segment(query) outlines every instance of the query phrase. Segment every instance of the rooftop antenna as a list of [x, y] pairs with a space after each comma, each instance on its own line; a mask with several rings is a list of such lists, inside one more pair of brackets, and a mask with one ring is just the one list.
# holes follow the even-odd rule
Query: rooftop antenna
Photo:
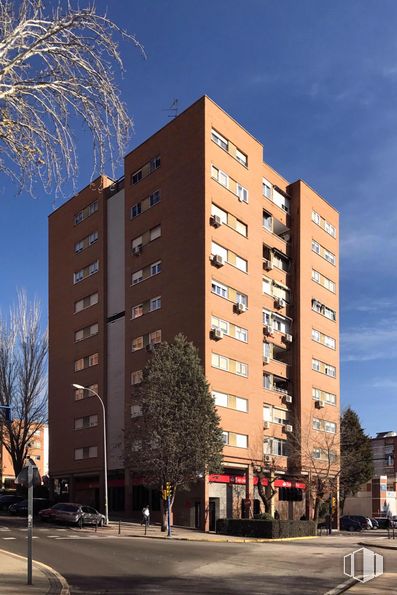
[[170, 118], [176, 118], [178, 114], [178, 105], [179, 101], [177, 98], [173, 100], [173, 101], [169, 108], [167, 108], [164, 110], [162, 111], [167, 111], [172, 112], [167, 116]]

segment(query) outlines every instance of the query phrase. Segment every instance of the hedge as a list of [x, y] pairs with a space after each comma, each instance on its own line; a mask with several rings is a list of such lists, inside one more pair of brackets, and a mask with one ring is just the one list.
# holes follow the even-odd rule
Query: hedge
[[313, 521], [291, 520], [272, 520], [250, 519], [229, 519], [217, 519], [216, 524], [216, 533], [227, 535], [262, 538], [278, 538], [297, 537], [312, 536], [316, 535], [315, 523]]

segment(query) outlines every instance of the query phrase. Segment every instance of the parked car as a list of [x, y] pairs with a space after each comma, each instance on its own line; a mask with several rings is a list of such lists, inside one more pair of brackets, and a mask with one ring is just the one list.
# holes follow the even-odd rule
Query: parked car
[[397, 527], [397, 522], [392, 520], [387, 517], [374, 517], [377, 522], [380, 529], [395, 528]]
[[369, 518], [362, 515], [343, 515], [345, 516], [341, 518], [348, 518], [359, 523], [361, 525], [362, 529], [372, 529], [372, 525], [370, 520]]
[[105, 522], [105, 516], [100, 513], [95, 509], [89, 506], [73, 503], [58, 503], [51, 507], [40, 511], [39, 516], [42, 521], [55, 522], [70, 524], [76, 525], [80, 527], [84, 525], [94, 525], [103, 526]]
[[377, 520], [378, 519], [372, 518], [371, 518], [372, 526], [373, 529], [379, 529], [379, 524]]
[[[11, 515], [28, 516], [28, 499], [23, 500], [15, 503], [9, 506], [9, 511]], [[48, 499], [42, 498], [33, 498], [33, 514], [38, 514], [40, 510], [48, 507], [50, 503]]]
[[24, 500], [24, 496], [19, 496], [15, 494], [3, 494], [5, 495], [0, 495], [0, 510], [4, 511], [8, 511], [10, 505], [11, 505], [17, 502]]
[[349, 516], [343, 516], [340, 520], [340, 528], [341, 530], [350, 531], [356, 531], [360, 532], [363, 528], [361, 523]]

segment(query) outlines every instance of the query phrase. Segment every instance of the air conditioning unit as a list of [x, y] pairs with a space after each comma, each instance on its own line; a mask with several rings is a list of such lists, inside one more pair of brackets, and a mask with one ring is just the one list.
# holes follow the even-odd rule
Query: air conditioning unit
[[284, 426], [283, 425], [283, 429], [284, 433], [291, 433], [293, 430], [293, 426], [288, 424]]
[[155, 347], [153, 343], [148, 343], [146, 346], [146, 351], [149, 352], [153, 352], [155, 348]]
[[266, 430], [270, 428], [270, 422], [268, 421], [264, 421], [263, 424], [263, 428]]
[[212, 330], [211, 328], [211, 338], [215, 340], [219, 340], [223, 339], [224, 335], [223, 331], [221, 329], [217, 328], [213, 328]]
[[315, 404], [316, 408], [320, 409], [324, 408], [326, 403], [324, 402], [326, 401], [319, 399], [321, 400], [316, 400]]
[[142, 248], [143, 250], [142, 244], [139, 245], [134, 247], [132, 250], [133, 255], [138, 256], [142, 253]]
[[266, 259], [263, 262], [263, 268], [268, 271], [273, 269], [273, 264], [270, 260]]
[[265, 323], [263, 330], [264, 334], [268, 336], [273, 336], [274, 334], [274, 330], [272, 325], [266, 324]]
[[222, 256], [215, 254], [213, 255], [211, 255], [211, 261], [213, 265], [219, 268], [223, 266], [224, 264], [224, 262]]
[[247, 307], [245, 304], [238, 302], [234, 304], [234, 309], [235, 313], [239, 314], [244, 313], [247, 311]]
[[274, 303], [276, 308], [280, 309], [285, 307], [286, 304], [284, 299], [279, 297], [276, 297]]
[[292, 343], [293, 339], [292, 335], [287, 333], [283, 336], [283, 339], [286, 344], [287, 343]]
[[293, 401], [293, 397], [290, 395], [285, 395], [284, 398], [284, 402], [287, 404], [291, 404]]
[[222, 221], [219, 215], [212, 215], [210, 219], [210, 223], [213, 227], [217, 228], [221, 226], [222, 225]]
[[271, 360], [270, 356], [263, 356], [263, 363], [265, 364], [269, 364], [270, 362], [270, 358]]

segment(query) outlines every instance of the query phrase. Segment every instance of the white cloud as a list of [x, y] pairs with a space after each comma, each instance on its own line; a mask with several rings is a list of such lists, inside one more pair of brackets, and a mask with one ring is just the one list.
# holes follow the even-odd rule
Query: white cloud
[[357, 328], [353, 328], [342, 333], [340, 338], [341, 342], [341, 362], [358, 362], [397, 359], [397, 319], [392, 317], [378, 320], [375, 317], [372, 324], [369, 320], [366, 324]]

